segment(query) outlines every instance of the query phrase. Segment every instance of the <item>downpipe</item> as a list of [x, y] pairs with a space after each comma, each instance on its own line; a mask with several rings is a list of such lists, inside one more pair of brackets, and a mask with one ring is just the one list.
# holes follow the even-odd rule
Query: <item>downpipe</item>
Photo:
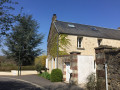
[[105, 63], [105, 74], [106, 86], [106, 90], [108, 90], [108, 84], [107, 73], [107, 63]]

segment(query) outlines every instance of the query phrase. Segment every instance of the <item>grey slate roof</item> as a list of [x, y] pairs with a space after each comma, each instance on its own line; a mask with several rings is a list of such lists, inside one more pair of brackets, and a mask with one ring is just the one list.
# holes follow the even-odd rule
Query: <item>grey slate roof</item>
[[[75, 35], [82, 36], [95, 37], [100, 38], [113, 39], [120, 40], [120, 30], [111, 29], [107, 28], [99, 27], [95, 26], [87, 25], [80, 24], [67, 22], [59, 21], [56, 20], [54, 23], [56, 28], [58, 32], [58, 33], [62, 34]], [[69, 27], [68, 24], [70, 25], [74, 25], [76, 27]]]

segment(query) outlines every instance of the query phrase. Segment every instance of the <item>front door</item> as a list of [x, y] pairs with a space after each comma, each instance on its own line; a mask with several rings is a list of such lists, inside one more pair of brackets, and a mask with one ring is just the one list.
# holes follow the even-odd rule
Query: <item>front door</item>
[[70, 72], [69, 74], [70, 68], [70, 63], [68, 62], [66, 62], [66, 81], [69, 82], [70, 76]]

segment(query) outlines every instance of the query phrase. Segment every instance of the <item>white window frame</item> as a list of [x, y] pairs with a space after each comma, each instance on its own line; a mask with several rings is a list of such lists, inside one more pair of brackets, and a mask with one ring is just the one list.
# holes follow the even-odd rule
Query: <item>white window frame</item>
[[[77, 48], [82, 48], [82, 41], [83, 37], [77, 37]], [[80, 39], [81, 39], [81, 40], [80, 41]]]

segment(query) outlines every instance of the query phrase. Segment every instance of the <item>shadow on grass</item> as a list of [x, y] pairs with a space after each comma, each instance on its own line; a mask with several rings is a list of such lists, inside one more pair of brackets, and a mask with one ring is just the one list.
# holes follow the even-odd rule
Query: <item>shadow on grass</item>
[[17, 82], [19, 81], [15, 82], [17, 81], [0, 81], [0, 90], [41, 90], [41, 89], [34, 86], [30, 84], [22, 82]]

